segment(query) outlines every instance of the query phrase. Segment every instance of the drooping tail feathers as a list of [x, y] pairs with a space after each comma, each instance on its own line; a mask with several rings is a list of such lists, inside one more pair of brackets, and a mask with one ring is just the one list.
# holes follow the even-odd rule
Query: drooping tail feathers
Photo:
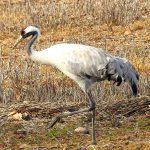
[[130, 62], [123, 58], [118, 57], [114, 57], [114, 59], [109, 62], [106, 66], [106, 73], [109, 81], [112, 80], [113, 80], [115, 84], [116, 82], [118, 87], [123, 81], [124, 81], [128, 82], [132, 89], [133, 95], [137, 95], [138, 93], [138, 88], [137, 86], [139, 78], [138, 72], [136, 71], [134, 67]]

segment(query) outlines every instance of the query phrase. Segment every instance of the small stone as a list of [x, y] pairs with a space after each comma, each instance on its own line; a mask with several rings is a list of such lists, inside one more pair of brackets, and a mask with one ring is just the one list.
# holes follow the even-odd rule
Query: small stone
[[83, 127], [79, 127], [74, 130], [76, 133], [89, 134], [89, 130], [87, 128]]
[[25, 130], [19, 129], [15, 131], [14, 130], [14, 134], [21, 135], [27, 135], [27, 131]]
[[23, 104], [29, 104], [29, 101], [23, 101]]
[[18, 120], [18, 121], [22, 120], [22, 114], [14, 111], [15, 112], [10, 112], [12, 113], [8, 114], [8, 120]]

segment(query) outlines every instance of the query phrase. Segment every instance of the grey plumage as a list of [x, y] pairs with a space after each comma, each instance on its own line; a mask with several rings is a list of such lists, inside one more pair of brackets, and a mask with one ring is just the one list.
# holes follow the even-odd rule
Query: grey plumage
[[106, 72], [108, 80], [113, 80], [115, 84], [115, 82], [117, 82], [117, 86], [119, 86], [123, 81], [128, 82], [131, 87], [133, 94], [133, 95], [137, 95], [138, 91], [137, 84], [138, 84], [139, 76], [133, 65], [128, 61], [125, 59], [117, 57], [113, 57], [115, 58], [112, 61], [108, 62], [108, 63], [106, 67]]
[[[133, 65], [127, 60], [125, 58], [115, 57], [109, 54], [102, 50], [103, 49], [88, 46], [84, 46], [84, 49], [77, 49], [78, 47], [71, 51], [71, 47], [70, 49], [70, 53], [71, 53], [69, 56], [69, 51], [66, 58], [64, 60], [66, 61], [62, 61], [63, 67], [59, 68], [64, 74], [66, 69], [72, 76], [73, 74], [73, 79], [79, 84], [81, 88], [85, 91], [83, 84], [85, 79], [87, 87], [88, 88], [92, 84], [95, 82], [104, 81], [102, 80], [114, 81], [115, 84], [116, 82], [118, 87], [122, 82], [128, 82], [131, 87], [133, 94], [133, 95], [137, 95], [138, 91], [138, 87], [137, 89], [138, 84], [139, 76]], [[80, 85], [80, 81], [82, 82]], [[64, 63], [67, 62], [66, 64]]]
[[65, 43], [61, 44], [57, 44], [46, 49], [41, 51], [36, 51], [31, 48], [33, 44], [40, 34], [39, 28], [35, 26], [29, 26], [21, 31], [21, 36], [14, 46], [16, 46], [21, 40], [31, 36], [31, 38], [27, 46], [27, 51], [29, 58], [40, 63], [54, 66], [76, 82], [81, 88], [89, 99], [90, 104], [88, 108], [80, 109], [80, 110], [67, 113], [57, 116], [52, 119], [52, 123], [48, 127], [50, 128], [54, 126], [58, 120], [62, 119], [61, 118], [85, 112], [92, 111], [92, 144], [96, 144], [95, 128], [94, 123], [95, 125], [95, 112], [96, 104], [91, 92], [90, 87], [93, 83], [105, 80], [114, 81], [118, 86], [124, 81], [128, 82], [132, 90], [134, 95], [137, 95], [138, 91], [137, 84], [138, 84], [139, 76], [133, 65], [125, 59], [119, 57], [115, 57], [107, 53], [102, 49], [84, 45], [78, 44], [71, 44]]

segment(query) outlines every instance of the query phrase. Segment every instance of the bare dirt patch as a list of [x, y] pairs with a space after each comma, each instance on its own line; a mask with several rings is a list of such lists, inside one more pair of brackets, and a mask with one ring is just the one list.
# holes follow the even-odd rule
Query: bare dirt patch
[[[97, 107], [97, 120], [96, 124], [97, 142], [98, 142], [96, 146], [90, 145], [91, 139], [91, 134], [84, 134], [76, 133], [74, 130], [81, 125], [87, 127], [90, 131], [91, 123], [91, 119], [89, 114], [84, 114], [67, 118], [65, 118], [58, 123], [54, 128], [50, 129], [46, 128], [52, 117], [59, 114], [63, 112], [72, 111], [78, 110], [80, 107], [84, 107], [83, 104], [64, 107], [51, 108], [51, 106], [47, 103], [27, 103], [19, 104], [8, 106], [1, 105], [1, 121], [0, 132], [1, 136], [0, 141], [0, 147], [4, 149], [13, 149], [17, 150], [22, 149], [38, 149], [36, 150], [45, 149], [45, 150], [52, 149], [76, 149], [86, 149], [84, 150], [93, 149], [105, 149], [103, 150], [112, 149], [121, 149], [138, 150], [136, 149], [144, 150], [148, 150], [150, 145], [150, 113], [150, 97], [146, 96], [142, 96], [138, 98], [134, 98], [127, 100], [123, 100], [116, 103], [108, 106], [101, 111]], [[17, 113], [22, 114], [22, 118], [12, 118]], [[24, 113], [29, 114], [26, 119], [23, 115]]]

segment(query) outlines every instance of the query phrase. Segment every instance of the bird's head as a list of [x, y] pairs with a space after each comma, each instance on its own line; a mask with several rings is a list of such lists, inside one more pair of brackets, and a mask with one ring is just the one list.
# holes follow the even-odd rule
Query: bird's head
[[24, 39], [28, 38], [28, 37], [36, 35], [39, 36], [40, 35], [40, 31], [38, 26], [32, 25], [22, 28], [20, 34], [21, 34], [14, 46], [15, 47]]

